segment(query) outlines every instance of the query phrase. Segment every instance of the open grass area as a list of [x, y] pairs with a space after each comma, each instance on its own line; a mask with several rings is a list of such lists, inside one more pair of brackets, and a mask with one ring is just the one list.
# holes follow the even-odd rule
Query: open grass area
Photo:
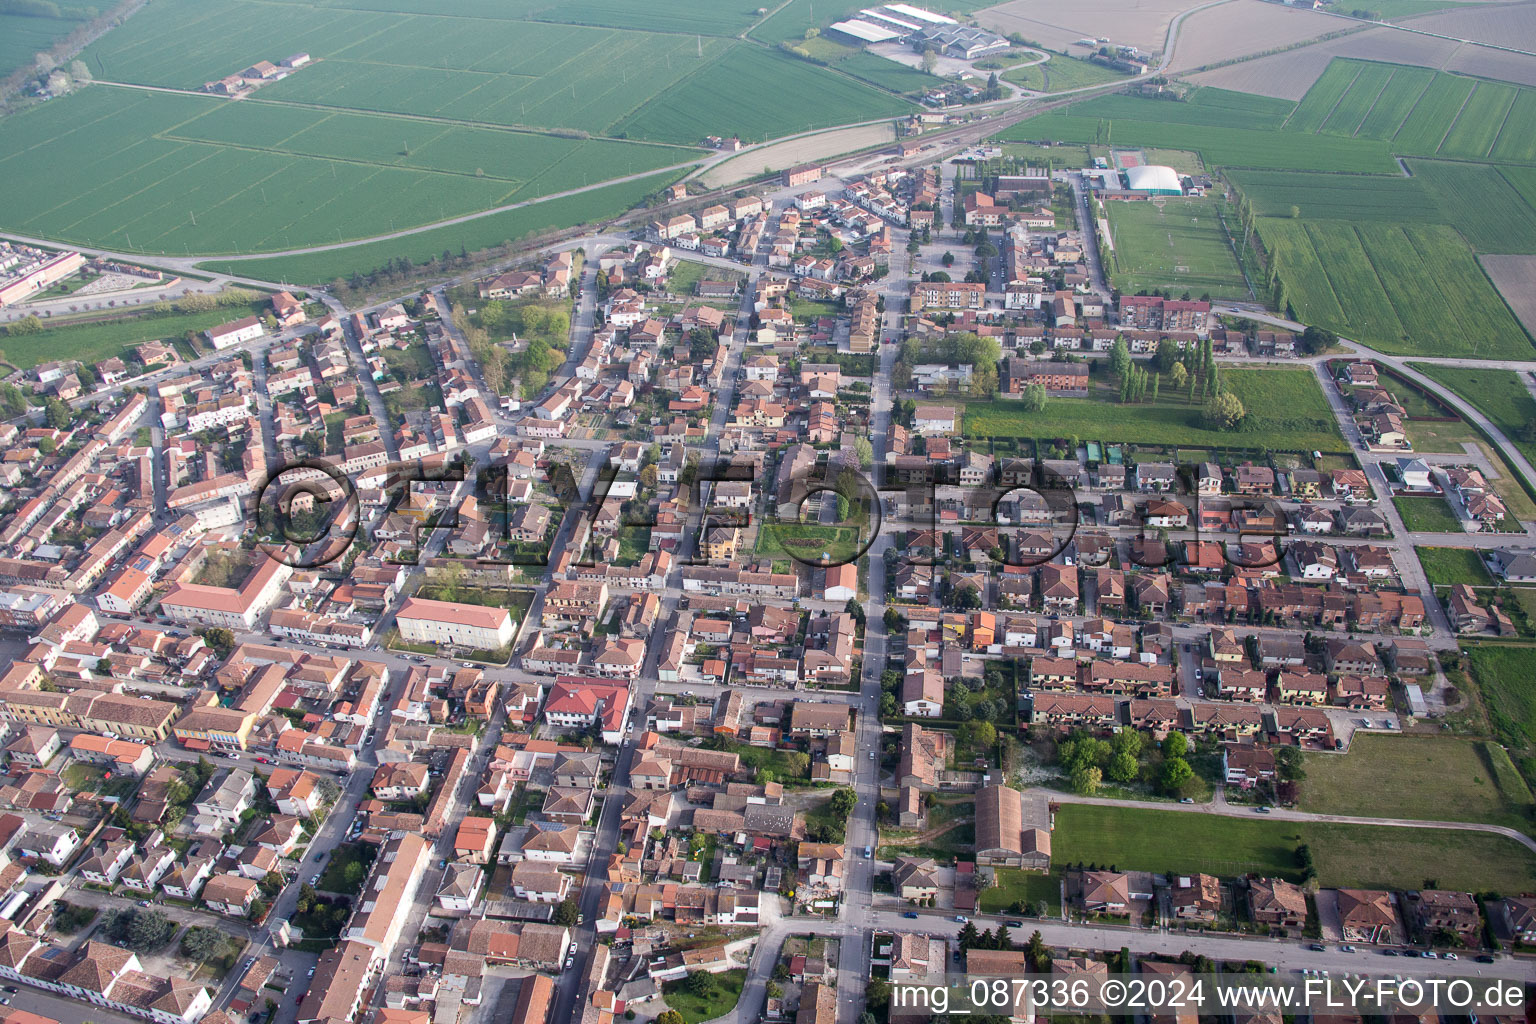
[[1473, 821], [1528, 828], [1533, 796], [1501, 747], [1489, 741], [1446, 736], [1408, 736], [1356, 733], [1347, 754], [1312, 754], [1305, 761], [1306, 778], [1300, 789], [1300, 809], [1319, 813], [1440, 820]]
[[1000, 867], [996, 871], [996, 885], [979, 893], [978, 903], [981, 910], [990, 913], [1009, 912], [1015, 903], [1022, 900], [1029, 905], [1031, 913], [1037, 911], [1042, 901], [1046, 903], [1048, 911], [1060, 912], [1061, 875], [1057, 873], [1043, 873]]
[[[759, 141], [794, 132], [899, 114], [913, 109], [910, 103], [870, 86], [782, 53], [740, 43], [727, 54], [702, 66], [611, 127], [616, 134], [660, 141], [693, 143], [706, 134], [728, 131], [748, 141]], [[764, 96], [774, 96], [775, 103], [758, 102]]]
[[1431, 548], [1419, 547], [1415, 550], [1432, 585], [1437, 586], [1449, 586], [1463, 583], [1475, 586], [1490, 586], [1493, 582], [1478, 552], [1472, 549], [1452, 548]]
[[1114, 245], [1110, 260], [1112, 284], [1124, 293], [1164, 287], [1197, 295], [1209, 294], [1213, 299], [1250, 299], [1244, 278], [1221, 222], [1222, 201], [1213, 198], [1175, 199], [1159, 202], [1113, 202], [1106, 204]]
[[1001, 75], [1004, 80], [1031, 90], [1049, 92], [1056, 92], [1109, 82], [1130, 77], [1105, 65], [1060, 54], [1053, 53], [1048, 61], [1016, 68]]
[[1536, 775], [1536, 765], [1532, 764], [1530, 756], [1536, 744], [1536, 677], [1536, 648], [1487, 645], [1478, 645], [1465, 648], [1465, 654], [1487, 710], [1489, 721], [1498, 739], [1508, 747], [1528, 782]]
[[971, 402], [965, 406], [963, 429], [967, 437], [1032, 437], [1057, 438], [1075, 434], [1081, 438], [1116, 442], [1207, 447], [1266, 447], [1270, 449], [1341, 452], [1347, 449], [1315, 376], [1310, 370], [1288, 369], [1230, 369], [1222, 374], [1223, 385], [1240, 397], [1248, 414], [1238, 432], [1221, 432], [1200, 425], [1200, 404], [1164, 389], [1159, 402], [1121, 405], [1116, 388], [1108, 387], [1085, 399], [1051, 398], [1041, 413], [1030, 414], [1015, 401]]
[[548, 231], [597, 222], [619, 215], [681, 176], [682, 172], [666, 172], [634, 181], [598, 189], [399, 238], [301, 255], [210, 261], [208, 269], [270, 281], [326, 283], [355, 274], [369, 275], [397, 259], [407, 259], [421, 265], [447, 251], [483, 249]]
[[1394, 497], [1393, 502], [1403, 520], [1405, 528], [1412, 532], [1453, 533], [1461, 532], [1461, 525], [1444, 498], [1432, 496]]
[[1493, 368], [1468, 368], [1429, 364], [1413, 364], [1413, 368], [1448, 387], [1482, 413], [1521, 449], [1528, 459], [1536, 459], [1536, 433], [1532, 433], [1532, 424], [1536, 422], [1536, 401], [1521, 379], [1522, 371]]
[[[620, 0], [438, 4], [401, 0], [383, 4], [305, 3], [260, 0], [157, 0], [93, 44], [82, 56], [100, 83], [21, 113], [0, 139], [0, 176], [8, 185], [0, 228], [120, 250], [178, 255], [259, 253], [360, 239], [691, 161], [699, 146], [705, 134], [736, 135], [753, 142], [813, 128], [899, 115], [913, 109], [898, 93], [918, 92], [938, 79], [871, 54], [849, 49], [836, 72], [737, 36], [760, 18], [755, 9], [695, 0], [660, 0], [641, 9]], [[205, 83], [302, 51], [312, 59], [236, 101], [202, 92]], [[582, 209], [602, 208], [602, 197], [587, 197]]]
[[851, 558], [859, 552], [861, 530], [852, 526], [834, 526], [806, 523], [765, 522], [759, 530], [756, 552], [759, 556], [768, 558], [798, 556], [801, 560], [820, 560], [824, 554], [834, 562]]
[[98, 10], [106, 10], [111, 6], [95, 0], [52, 0], [51, 9], [39, 7], [36, 14], [0, 13], [0, 77], [7, 76], [13, 71], [31, 63], [36, 54], [47, 51], [58, 41], [80, 26]]
[[3, 337], [0, 341], [6, 360], [23, 369], [64, 356], [92, 363], [123, 354], [127, 349], [147, 341], [181, 338], [187, 331], [200, 331], [248, 316], [268, 312], [270, 308], [266, 300], [195, 313], [158, 315], [151, 313], [129, 314], [117, 319], [50, 327], [35, 334]]
[[[1270, 252], [1283, 284], [1282, 305], [1304, 322], [1318, 324], [1391, 353], [1473, 356], [1479, 358], [1531, 358], [1531, 342], [1474, 258], [1469, 245], [1449, 226], [1258, 218], [1258, 232]], [[1436, 280], [1435, 290], [1421, 287], [1424, 280]]]
[[693, 992], [688, 978], [663, 984], [663, 995], [667, 1006], [678, 1011], [687, 1024], [698, 1024], [722, 1016], [737, 1005], [746, 977], [746, 969], [735, 969], [717, 973], [700, 972], [695, 976], [705, 978], [703, 994]]
[[697, 151], [622, 141], [574, 138], [419, 120], [384, 114], [317, 110], [254, 98], [237, 103], [215, 97], [132, 90], [99, 84], [10, 118], [0, 142], [0, 168], [14, 201], [0, 209], [0, 226], [20, 232], [132, 251], [174, 254], [259, 252], [350, 240], [492, 208], [611, 178], [689, 162]]
[[1305, 843], [1313, 853], [1321, 885], [1420, 889], [1428, 876], [1447, 888], [1512, 890], [1536, 885], [1536, 857], [1512, 840], [1485, 833], [1429, 829], [1284, 821], [1257, 815], [1247, 818], [1063, 803], [1057, 812], [1052, 859], [1059, 865], [1083, 862], [1115, 865], [1120, 870], [1168, 872], [1204, 871], [1228, 877], [1254, 872], [1300, 879], [1295, 850]]

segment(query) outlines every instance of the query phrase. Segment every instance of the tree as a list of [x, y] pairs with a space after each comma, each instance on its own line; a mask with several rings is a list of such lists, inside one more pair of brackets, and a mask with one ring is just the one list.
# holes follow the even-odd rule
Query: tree
[[1040, 931], [1035, 930], [1028, 941], [1026, 948], [1027, 961], [1032, 972], [1043, 973], [1049, 969], [1050, 961], [1050, 951], [1044, 941]]
[[923, 68], [925, 72], [932, 74], [937, 66], [937, 56], [932, 49], [924, 49], [921, 60]]
[[960, 949], [966, 950], [975, 946], [980, 938], [980, 936], [974, 924], [968, 920], [964, 924], [960, 932], [958, 942]]
[[129, 911], [126, 922], [120, 925], [121, 917], [115, 921], [111, 931], [126, 947], [137, 952], [147, 953], [157, 951], [167, 943], [175, 932], [177, 926], [162, 911], [154, 910], [149, 912]]
[[1176, 389], [1182, 389], [1188, 382], [1189, 378], [1189, 374], [1183, 363], [1175, 363], [1169, 370], [1170, 379], [1172, 386]]
[[998, 375], [996, 365], [991, 363], [984, 363], [974, 367], [969, 387], [970, 397], [988, 399], [995, 397], [998, 386]]
[[231, 942], [226, 934], [215, 928], [193, 926], [184, 933], [180, 942], [181, 952], [190, 959], [200, 962], [221, 957], [227, 954]]
[[1036, 413], [1043, 411], [1047, 403], [1048, 393], [1043, 383], [1035, 382], [1026, 386], [1023, 396], [1022, 403], [1025, 411]]
[[1172, 732], [1163, 740], [1163, 754], [1169, 758], [1182, 758], [1188, 753], [1188, 741], [1184, 734], [1179, 732]]
[[1234, 430], [1247, 413], [1238, 397], [1230, 392], [1221, 391], [1208, 401], [1202, 415], [1203, 422], [1208, 428], [1225, 431]]
[[227, 658], [234, 648], [235, 642], [235, 637], [232, 631], [223, 627], [207, 627], [196, 631], [196, 635], [200, 636], [221, 660]]
[[1112, 757], [1109, 765], [1105, 771], [1107, 776], [1113, 781], [1124, 784], [1134, 781], [1139, 771], [1139, 764], [1135, 756], [1127, 752], [1122, 751]]
[[575, 927], [579, 916], [579, 909], [574, 899], [566, 898], [557, 905], [554, 914], [554, 923], [566, 927]]
[[286, 883], [284, 877], [276, 871], [269, 871], [263, 878], [259, 884], [262, 893], [268, 897], [273, 897], [280, 893]]
[[44, 402], [45, 417], [50, 427], [59, 430], [64, 430], [69, 428], [73, 420], [74, 414], [70, 407], [58, 398], [50, 397]]
[[689, 974], [685, 983], [688, 991], [695, 996], [702, 998], [706, 997], [710, 988], [710, 976], [708, 972], [701, 970], [697, 970]]
[[663, 1012], [655, 1018], [654, 1024], [687, 1024], [680, 1012], [670, 1009]]
[[834, 791], [830, 800], [831, 810], [839, 817], [845, 819], [852, 813], [857, 804], [857, 794], [850, 788], [841, 788]]
[[1102, 772], [1098, 767], [1083, 765], [1072, 771], [1071, 776], [1072, 790], [1080, 795], [1094, 795], [1098, 790], [1102, 782]]
[[1169, 793], [1176, 792], [1195, 775], [1193, 770], [1185, 759], [1181, 757], [1169, 757], [1164, 761], [1160, 774], [1160, 784], [1164, 791]]
[[958, 728], [958, 734], [962, 743], [969, 746], [973, 749], [982, 749], [989, 748], [996, 743], [997, 736], [996, 727], [991, 721], [983, 720], [977, 720], [964, 723]]
[[956, 259], [953, 253], [947, 250], [941, 257], [941, 264], [947, 268], [952, 267]]

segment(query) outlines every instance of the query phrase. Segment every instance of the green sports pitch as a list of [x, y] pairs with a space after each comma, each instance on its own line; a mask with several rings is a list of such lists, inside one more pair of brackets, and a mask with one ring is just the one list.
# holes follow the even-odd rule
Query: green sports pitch
[[1177, 293], [1186, 290], [1197, 296], [1208, 293], [1212, 298], [1245, 300], [1251, 297], [1221, 221], [1221, 201], [1213, 198], [1173, 198], [1149, 201], [1112, 201], [1106, 204], [1114, 252], [1106, 256], [1113, 284], [1126, 294], [1149, 288], [1171, 288]]

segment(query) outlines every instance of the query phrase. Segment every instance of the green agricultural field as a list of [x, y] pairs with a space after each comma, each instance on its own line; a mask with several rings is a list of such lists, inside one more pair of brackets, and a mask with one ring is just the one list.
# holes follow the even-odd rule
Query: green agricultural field
[[1509, 749], [1528, 782], [1536, 772], [1536, 765], [1529, 756], [1536, 741], [1536, 686], [1531, 681], [1536, 678], [1536, 648], [1484, 645], [1464, 648], [1475, 681], [1483, 697], [1491, 724], [1498, 739]]
[[[249, 100], [238, 104], [210, 97], [143, 92], [98, 85], [11, 118], [0, 141], [0, 174], [7, 178], [11, 201], [0, 207], [0, 227], [70, 242], [169, 254], [262, 251], [350, 240], [530, 199], [560, 189], [633, 173], [689, 163], [696, 151], [623, 142], [569, 139], [349, 113], [335, 115]], [[545, 175], [555, 166], [582, 167], [559, 177]]]
[[1395, 152], [1410, 154], [1432, 154], [1439, 150], [1441, 143], [1456, 117], [1466, 103], [1474, 84], [1473, 80], [1447, 75], [1438, 75], [1427, 87], [1393, 138]]
[[1494, 160], [1529, 164], [1536, 163], [1536, 90], [1522, 90], [1511, 109], [1491, 155]]
[[[694, 142], [706, 134], [732, 133], [749, 140], [759, 140], [811, 129], [902, 114], [913, 109], [910, 103], [847, 77], [787, 55], [747, 44], [738, 44], [724, 58], [708, 62], [680, 82], [642, 105], [635, 113], [613, 125], [616, 133], [668, 142]], [[775, 97], [772, 103], [760, 102], [765, 95]]]
[[[1494, 583], [1477, 551], [1461, 548], [1416, 547], [1416, 552], [1430, 582], [1433, 586], [1450, 586], [1458, 584], [1466, 584], [1474, 586], [1488, 586]], [[1396, 501], [1439, 500], [1435, 499], [1400, 499]]]
[[1510, 85], [1485, 81], [1479, 81], [1437, 151], [1440, 155], [1472, 159], [1482, 159], [1488, 157], [1502, 129], [1519, 90]]
[[1407, 530], [1416, 533], [1462, 533], [1461, 525], [1444, 498], [1436, 496], [1416, 496], [1412, 497], [1395, 497], [1393, 500]]
[[585, 223], [597, 223], [625, 212], [681, 176], [681, 172], [665, 173], [555, 199], [450, 226], [438, 227], [399, 238], [300, 255], [208, 262], [207, 269], [267, 281], [321, 284], [358, 274], [366, 276], [386, 266], [392, 260], [402, 258], [421, 264], [446, 251], [479, 250], [547, 231], [566, 228]]
[[1004, 141], [1048, 140], [1103, 145], [1172, 148], [1199, 152], [1209, 167], [1309, 170], [1324, 167], [1343, 173], [1386, 174], [1399, 172], [1386, 142], [1274, 131], [1267, 128], [1239, 128], [1197, 123], [1179, 123], [1178, 117], [1195, 116], [1183, 109], [1191, 104], [1113, 96], [1072, 105], [1067, 113], [1051, 113], [1019, 123], [998, 136]]
[[[1262, 218], [1257, 230], [1271, 253], [1284, 287], [1284, 299], [1298, 318], [1393, 353], [1529, 358], [1531, 343], [1458, 234], [1439, 225], [1399, 225]], [[1429, 279], [1437, 282], [1435, 290], [1421, 287]]]
[[1300, 809], [1316, 813], [1437, 820], [1471, 821], [1522, 827], [1529, 826], [1532, 795], [1502, 748], [1489, 741], [1446, 736], [1402, 736], [1356, 732], [1347, 754], [1311, 754], [1305, 760], [1306, 777], [1300, 788]]
[[1197, 295], [1208, 293], [1215, 299], [1248, 300], [1250, 295], [1220, 219], [1224, 203], [1216, 198], [1200, 199], [1171, 199], [1161, 204], [1146, 202], [1116, 202], [1106, 203], [1114, 246], [1111, 262], [1113, 285], [1125, 293], [1165, 286], [1179, 292], [1187, 290]]
[[1365, 119], [1373, 110], [1393, 78], [1393, 69], [1386, 65], [1371, 64], [1362, 67], [1348, 89], [1318, 129], [1323, 133], [1351, 137], [1356, 136]]
[[1435, 364], [1413, 364], [1413, 368], [1450, 388], [1482, 413], [1521, 449], [1530, 460], [1536, 458], [1536, 401], [1521, 379], [1521, 371], [1454, 367]]
[[1313, 854], [1321, 885], [1400, 888], [1422, 888], [1427, 873], [1442, 886], [1472, 890], [1536, 885], [1536, 857], [1511, 839], [1485, 833], [1398, 827], [1295, 822], [1257, 816], [1242, 818], [1150, 809], [1111, 807], [1065, 803], [1058, 808], [1053, 836], [1053, 861], [1059, 864], [1096, 863], [1126, 870], [1165, 872], [1207, 872], [1228, 877], [1251, 873], [1299, 878], [1295, 848], [1306, 844]]
[[62, 354], [91, 364], [121, 354], [131, 347], [149, 341], [182, 338], [187, 331], [200, 331], [251, 315], [261, 315], [271, 309], [265, 300], [245, 305], [228, 306], [200, 313], [130, 316], [102, 322], [50, 327], [38, 333], [0, 338], [5, 360], [23, 369], [57, 358]]
[[1294, 207], [1302, 218], [1310, 220], [1366, 220], [1402, 223], [1442, 223], [1450, 221], [1436, 205], [1436, 198], [1420, 177], [1260, 170], [1233, 170], [1229, 176], [1252, 204], [1256, 215], [1262, 217], [1289, 218]]
[[884, 89], [902, 93], [918, 93], [942, 84], [942, 80], [930, 75], [918, 68], [914, 68], [864, 50], [859, 50], [834, 64], [837, 71], [856, 77]]
[[1506, 253], [1536, 252], [1536, 209], [1513, 187], [1501, 168], [1487, 165], [1419, 159], [1409, 162], [1417, 181], [1422, 181], [1432, 202], [1442, 212], [1444, 221], [1457, 227], [1470, 244], [1479, 252]]
[[1388, 139], [1395, 136], [1425, 90], [1436, 77], [1436, 72], [1427, 68], [1396, 66], [1387, 86], [1378, 97], [1374, 106], [1362, 122], [1357, 133], [1358, 137]]
[[[82, 55], [101, 84], [11, 118], [0, 141], [0, 174], [8, 185], [0, 229], [129, 251], [175, 255], [239, 255], [351, 241], [484, 211], [561, 191], [693, 162], [696, 148], [706, 134], [737, 135], [753, 142], [810, 128], [900, 115], [913, 109], [898, 93], [916, 92], [936, 81], [925, 73], [839, 46], [843, 66], [836, 72], [739, 38], [759, 20], [758, 7], [705, 0], [659, 0], [642, 8], [623, 0], [465, 0], [446, 6], [425, 1], [157, 0], [92, 45]], [[203, 84], [299, 51], [313, 60], [237, 103], [202, 93]], [[182, 92], [142, 92], [135, 84]]]
[[1027, 437], [1053, 438], [1070, 436], [1115, 442], [1202, 447], [1265, 447], [1281, 450], [1347, 451], [1335, 419], [1312, 371], [1300, 369], [1230, 370], [1223, 371], [1222, 384], [1242, 399], [1248, 415], [1239, 431], [1227, 434], [1200, 426], [1200, 406], [1182, 394], [1175, 396], [1170, 387], [1161, 391], [1159, 403], [1121, 405], [1115, 387], [1107, 385], [1086, 399], [1052, 398], [1040, 414], [1027, 413], [1017, 401], [969, 402], [965, 408], [963, 427], [966, 437], [1022, 438]]
[[37, 14], [0, 13], [0, 77], [5, 77], [15, 70], [30, 64], [37, 53], [49, 50], [54, 44], [87, 21], [97, 10], [106, 11], [110, 6], [95, 0], [51, 0], [51, 8], [39, 6]]
[[1308, 133], [1319, 131], [1330, 118], [1367, 66], [1359, 63], [1334, 60], [1330, 64], [1309, 89], [1284, 125], [1287, 130]]
[[[1197, 90], [1184, 102], [1161, 101], [1119, 94], [1103, 96], [1072, 105], [1069, 109], [1071, 114], [1117, 122], [1125, 121], [1252, 130], [1279, 128], [1296, 104], [1280, 100], [1206, 87]], [[1129, 140], [1117, 139], [1107, 141], [1126, 145]]]
[[804, 39], [807, 32], [813, 28], [819, 30], [828, 24], [840, 20], [868, 5], [848, 0], [824, 0], [819, 4], [814, 0], [790, 0], [781, 7], [769, 7], [772, 13], [752, 28], [748, 34], [750, 38], [770, 44]]

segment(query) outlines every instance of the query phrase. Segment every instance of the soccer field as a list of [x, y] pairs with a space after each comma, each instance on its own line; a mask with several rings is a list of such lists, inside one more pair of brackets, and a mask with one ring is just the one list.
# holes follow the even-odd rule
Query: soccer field
[[1111, 282], [1125, 294], [1152, 288], [1169, 288], [1177, 295], [1187, 290], [1197, 297], [1207, 293], [1214, 299], [1248, 300], [1249, 296], [1239, 265], [1229, 245], [1219, 217], [1221, 201], [1211, 198], [1172, 198], [1162, 202], [1110, 202], [1106, 204], [1114, 247], [1113, 255], [1108, 257]]

